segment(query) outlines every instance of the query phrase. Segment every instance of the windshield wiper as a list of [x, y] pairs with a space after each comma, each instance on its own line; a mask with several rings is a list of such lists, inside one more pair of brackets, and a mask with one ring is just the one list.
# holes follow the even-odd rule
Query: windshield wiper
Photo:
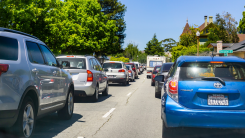
[[200, 79], [205, 80], [217, 80], [220, 81], [225, 87], [225, 81], [222, 79], [218, 77], [205, 77]]

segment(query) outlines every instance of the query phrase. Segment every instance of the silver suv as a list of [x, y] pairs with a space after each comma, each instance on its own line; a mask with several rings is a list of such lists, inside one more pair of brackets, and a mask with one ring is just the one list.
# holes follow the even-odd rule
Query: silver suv
[[104, 71], [105, 71], [108, 78], [108, 81], [114, 83], [122, 83], [126, 86], [128, 83], [129, 85], [129, 78], [128, 71], [125, 64], [123, 62], [117, 61], [108, 61], [104, 63], [103, 66]]
[[31, 137], [35, 127], [36, 119], [42, 116], [58, 111], [58, 116], [65, 119], [70, 119], [73, 114], [73, 109], [74, 105], [73, 101], [74, 87], [72, 79], [69, 73], [68, 73], [61, 68], [55, 57], [46, 45], [36, 37], [17, 31], [4, 28], [0, 28], [0, 100], [0, 127], [13, 127], [21, 137]]
[[58, 56], [57, 58], [60, 64], [64, 65], [64, 69], [71, 74], [74, 82], [75, 93], [74, 91], [75, 96], [79, 96], [82, 97], [91, 96], [91, 97], [94, 102], [98, 101], [98, 95], [101, 91], [103, 95], [107, 96], [108, 94], [108, 83], [106, 75], [102, 70], [101, 64], [98, 61], [95, 57], [91, 56], [70, 55], [66, 55], [68, 56]]

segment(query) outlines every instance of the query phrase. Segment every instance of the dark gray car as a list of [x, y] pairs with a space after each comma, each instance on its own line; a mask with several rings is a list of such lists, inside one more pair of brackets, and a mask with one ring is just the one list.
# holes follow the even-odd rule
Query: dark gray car
[[[168, 73], [168, 72], [172, 66], [173, 65], [172, 61], [171, 63], [163, 63], [163, 65], [162, 65], [160, 70], [156, 75], [156, 76], [160, 75], [164, 75], [166, 78], [166, 76]], [[161, 96], [161, 89], [164, 83], [165, 82], [160, 82], [155, 80], [155, 98], [160, 98]]]
[[28, 34], [4, 28], [0, 28], [0, 127], [10, 127], [14, 125], [18, 134], [22, 137], [31, 137], [35, 128], [36, 119], [51, 113], [57, 112], [60, 117], [64, 119], [69, 119], [72, 117], [74, 104], [73, 100], [74, 90], [74, 86], [71, 75], [64, 70], [63, 70], [50, 50], [44, 43], [37, 38]]

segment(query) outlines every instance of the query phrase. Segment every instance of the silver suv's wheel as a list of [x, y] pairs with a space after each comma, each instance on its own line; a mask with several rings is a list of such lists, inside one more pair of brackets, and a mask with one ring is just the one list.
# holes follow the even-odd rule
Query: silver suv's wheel
[[28, 138], [32, 136], [35, 126], [35, 116], [36, 118], [35, 111], [35, 107], [33, 101], [30, 97], [25, 97], [24, 101], [23, 99], [23, 104], [21, 106], [18, 117], [17, 121], [14, 127], [16, 127], [18, 135], [21, 137], [25, 137]]
[[23, 133], [25, 137], [30, 137], [33, 131], [34, 125], [34, 112], [31, 104], [30, 104], [26, 105], [26, 106], [24, 110], [23, 117]]
[[107, 82], [106, 87], [105, 89], [102, 93], [103, 96], [107, 96], [108, 94], [108, 90], [109, 92], [108, 88], [108, 84]]
[[64, 108], [58, 111], [58, 116], [63, 119], [67, 120], [71, 118], [73, 114], [74, 107], [74, 103], [73, 90], [70, 90], [68, 94], [65, 106], [63, 107]]

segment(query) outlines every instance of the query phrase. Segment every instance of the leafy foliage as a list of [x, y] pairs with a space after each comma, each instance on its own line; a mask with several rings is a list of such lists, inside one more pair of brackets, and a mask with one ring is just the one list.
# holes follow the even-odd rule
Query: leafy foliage
[[115, 34], [119, 39], [117, 40], [119, 41], [114, 41], [115, 45], [117, 45], [118, 46], [123, 44], [124, 43], [124, 39], [126, 36], [126, 34], [124, 33], [126, 29], [126, 22], [124, 20], [125, 13], [127, 9], [127, 7], [119, 1], [117, 0], [98, 0], [102, 8], [102, 12], [108, 17], [108, 20], [114, 20], [116, 21], [116, 25], [118, 28], [118, 29]]
[[[241, 18], [239, 24], [238, 28], [237, 28], [240, 34], [245, 34], [245, 12], [244, 10], [242, 14], [243, 14], [242, 20]], [[244, 7], [245, 7], [245, 6], [244, 5]]]
[[121, 57], [112, 57], [111, 56], [110, 61], [116, 61], [129, 62], [129, 58]]
[[138, 45], [131, 43], [129, 43], [125, 49], [124, 54], [124, 56], [130, 59], [133, 59], [133, 57], [138, 55], [139, 53]]
[[190, 26], [190, 31], [191, 29], [190, 33], [185, 33], [182, 35], [181, 35], [179, 43], [179, 45], [188, 46], [186, 47], [191, 46], [197, 43], [197, 39], [196, 32], [201, 30], [199, 28], [195, 28], [192, 26], [191, 28]]
[[25, 32], [36, 36], [46, 43], [54, 53], [65, 54], [90, 54], [94, 52], [98, 55], [102, 53], [106, 55], [110, 52], [116, 52], [122, 48], [117, 45], [114, 45], [114, 41], [118, 41], [118, 37], [114, 34], [119, 30], [116, 26], [116, 21], [112, 20], [108, 20], [108, 17], [104, 15], [101, 11], [101, 7], [97, 0], [68, 0], [64, 1], [58, 0], [34, 0], [36, 1], [28, 0], [23, 1], [9, 0], [5, 0], [0, 3], [0, 12], [6, 14], [0, 14], [0, 26]]
[[165, 53], [166, 52], [171, 51], [174, 46], [176, 46], [176, 44], [177, 44], [175, 40], [171, 38], [169, 38], [162, 40], [162, 41]]
[[145, 49], [145, 53], [148, 55], [159, 55], [163, 56], [164, 54], [164, 49], [165, 48], [161, 47], [162, 42], [161, 41], [159, 42], [156, 36], [156, 34], [154, 34], [153, 38], [145, 45], [147, 45]]

